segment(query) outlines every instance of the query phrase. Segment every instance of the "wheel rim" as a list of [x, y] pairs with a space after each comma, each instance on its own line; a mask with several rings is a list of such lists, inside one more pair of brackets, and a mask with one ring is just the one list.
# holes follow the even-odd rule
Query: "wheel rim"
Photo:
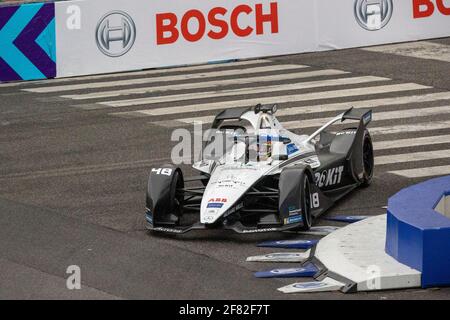
[[367, 177], [367, 178], [371, 178], [373, 173], [373, 166], [374, 162], [373, 155], [373, 148], [371, 142], [369, 138], [366, 138], [364, 142], [363, 153], [363, 157], [364, 171]]
[[305, 205], [304, 207], [305, 213], [304, 215], [305, 219], [304, 223], [308, 226], [311, 226], [311, 204], [310, 189], [310, 185], [308, 177], [306, 177], [305, 176], [303, 192], [304, 190], [303, 199]]

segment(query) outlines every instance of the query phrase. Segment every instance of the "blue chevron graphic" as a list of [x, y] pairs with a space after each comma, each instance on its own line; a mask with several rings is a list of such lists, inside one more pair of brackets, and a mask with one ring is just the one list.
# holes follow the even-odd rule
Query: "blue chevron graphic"
[[35, 3], [16, 6], [0, 7], [0, 81], [41, 79], [50, 77], [54, 77], [56, 73], [55, 30], [54, 7], [53, 3]]
[[2, 39], [3, 45], [0, 53], [0, 57], [4, 59], [6, 63], [8, 63], [12, 69], [14, 69], [22, 79], [31, 79], [46, 78], [24, 55], [13, 43], [13, 42], [36, 14], [43, 4], [37, 4], [39, 5], [29, 6], [25, 5], [20, 7], [3, 28], [0, 32], [0, 39]]
[[48, 38], [50, 38], [52, 34], [52, 30], [55, 30], [55, 18], [53, 18], [53, 19], [44, 30], [38, 37], [35, 42], [45, 51], [52, 61], [56, 63], [56, 47], [55, 45], [51, 46], [47, 45], [52, 42], [50, 41], [53, 40]]

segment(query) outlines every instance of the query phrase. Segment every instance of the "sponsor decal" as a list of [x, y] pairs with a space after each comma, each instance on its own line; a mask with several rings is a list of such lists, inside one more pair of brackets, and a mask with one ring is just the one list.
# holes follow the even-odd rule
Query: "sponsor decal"
[[286, 148], [287, 148], [287, 152], [288, 156], [299, 151], [299, 149], [296, 145], [292, 143], [293, 144], [288, 144]]
[[356, 134], [356, 130], [347, 130], [345, 131], [339, 132], [335, 135], [337, 136], [346, 135], [354, 135]]
[[[277, 34], [279, 31], [278, 2], [272, 2], [267, 5], [259, 3], [254, 6], [243, 4], [237, 6], [231, 10], [221, 7], [214, 7], [206, 13], [196, 9], [187, 10], [181, 17], [172, 12], [165, 12], [156, 14], [156, 39], [157, 45], [168, 45], [176, 43], [181, 38], [188, 42], [196, 42], [206, 38], [217, 40], [223, 39], [230, 34], [244, 38], [254, 34], [258, 35], [269, 34]], [[251, 23], [247, 24], [243, 23], [244, 18]], [[193, 24], [197, 28], [190, 28]]]
[[315, 155], [313, 156], [312, 156], [299, 160], [299, 163], [303, 164], [308, 165], [312, 168], [316, 168], [320, 166], [320, 162], [318, 158], [319, 157]]
[[212, 202], [221, 203], [226, 203], [227, 201], [227, 199], [225, 198], [211, 198], [207, 201], [210, 203]]
[[301, 254], [299, 253], [271, 253], [273, 254], [268, 254], [264, 257], [269, 258], [292, 258], [301, 256]]
[[216, 218], [220, 208], [219, 209], [211, 208], [206, 210], [206, 214], [201, 218], [202, 222], [207, 223], [212, 223]]
[[374, 31], [379, 30], [385, 27], [389, 22], [392, 16], [393, 10], [393, 0], [355, 0], [354, 9], [355, 16], [356, 20], [361, 27], [369, 31]]
[[247, 261], [262, 262], [270, 261], [275, 262], [301, 262], [307, 260], [309, 256], [309, 251], [305, 252], [296, 253], [292, 252], [288, 252], [284, 253], [285, 252], [274, 253], [258, 256], [249, 257], [246, 259]]
[[[213, 215], [205, 215], [203, 218], [204, 221], [208, 223], [208, 222], [212, 222], [215, 218], [215, 216]], [[212, 214], [209, 211], [207, 212], [210, 214]], [[214, 212], [215, 214], [215, 211]]]
[[343, 222], [352, 223], [367, 219], [367, 218], [371, 217], [366, 215], [360, 215], [350, 216], [338, 215], [340, 216], [328, 217], [325, 218], [326, 220]]
[[303, 211], [295, 206], [290, 206], [288, 207], [289, 215], [295, 215], [302, 212]]
[[99, 49], [102, 53], [109, 57], [119, 57], [124, 55], [133, 47], [136, 37], [136, 27], [132, 18], [126, 13], [122, 11], [112, 11], [103, 16], [97, 24], [96, 33], [96, 42]]
[[227, 215], [228, 215], [232, 214], [241, 209], [245, 206], [244, 205], [243, 203], [239, 203], [239, 204], [235, 206], [229, 210], [228, 209]]
[[285, 224], [290, 224], [297, 223], [303, 221], [302, 216], [300, 215], [296, 215], [285, 219]]
[[[240, 180], [239, 177], [238, 177], [233, 174], [227, 174], [226, 177], [220, 178], [215, 178], [213, 177], [209, 184], [212, 185], [216, 186], [219, 188], [232, 188], [234, 189], [245, 186], [246, 184], [245, 182]], [[241, 169], [240, 167], [239, 170]]]
[[217, 208], [219, 209], [223, 207], [223, 203], [208, 203], [207, 208]]
[[283, 240], [279, 241], [269, 241], [257, 244], [258, 247], [283, 248], [287, 248], [304, 249], [308, 249], [315, 245], [318, 241], [319, 240]]
[[293, 268], [289, 269], [275, 269], [270, 271], [270, 273], [282, 275], [289, 274], [298, 273], [306, 271], [306, 269], [304, 268]]
[[364, 125], [366, 125], [372, 121], [372, 112], [368, 112], [365, 116], [364, 114], [363, 121]]
[[228, 202], [226, 198], [212, 198], [208, 200], [208, 203], [207, 208], [215, 208], [219, 209], [223, 207], [224, 203]]
[[304, 244], [309, 244], [313, 243], [312, 241], [308, 240], [283, 240], [281, 241], [276, 241], [277, 244], [282, 245], [299, 244], [299, 243]]
[[450, 16], [450, 5], [448, 1], [446, 2], [443, 0], [413, 0], [413, 15], [414, 19], [427, 18], [431, 16], [437, 12], [441, 14], [446, 16]]
[[264, 228], [262, 229], [248, 229], [240, 231], [243, 233], [257, 233], [274, 232], [279, 230], [276, 228]]
[[315, 275], [319, 271], [313, 264], [309, 263], [305, 266], [294, 268], [290, 268], [274, 269], [266, 271], [256, 272], [255, 275], [258, 278], [281, 278], [290, 277], [288, 278], [295, 277], [311, 277]]
[[294, 288], [303, 289], [308, 289], [319, 288], [327, 286], [327, 284], [323, 282], [306, 282], [302, 283], [298, 283], [293, 285]]
[[178, 234], [183, 233], [183, 230], [175, 229], [161, 227], [157, 227], [152, 229], [154, 231], [165, 232], [170, 233], [174, 233]]
[[315, 175], [317, 183], [317, 186], [320, 188], [324, 187], [333, 186], [340, 183], [342, 179], [342, 177], [344, 170], [344, 166], [339, 166], [339, 167], [328, 169], [321, 172], [316, 173]]

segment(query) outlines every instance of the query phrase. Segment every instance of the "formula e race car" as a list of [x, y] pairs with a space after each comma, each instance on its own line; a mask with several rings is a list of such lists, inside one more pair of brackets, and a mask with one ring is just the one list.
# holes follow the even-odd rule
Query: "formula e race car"
[[[197, 177], [185, 178], [180, 168], [172, 165], [165, 165], [151, 170], [146, 199], [148, 230], [170, 233], [183, 233], [196, 229], [228, 229], [240, 233], [252, 233], [293, 230], [308, 230], [316, 218], [327, 210], [338, 200], [356, 188], [370, 185], [373, 176], [374, 160], [372, 141], [367, 128], [372, 119], [372, 111], [365, 109], [350, 109], [331, 120], [311, 135], [297, 135], [285, 129], [275, 117], [277, 105], [264, 106], [258, 105], [254, 108], [224, 110], [216, 116], [198, 162], [194, 163], [193, 168], [201, 173]], [[353, 119], [355, 126], [332, 133], [327, 130], [331, 125]]]

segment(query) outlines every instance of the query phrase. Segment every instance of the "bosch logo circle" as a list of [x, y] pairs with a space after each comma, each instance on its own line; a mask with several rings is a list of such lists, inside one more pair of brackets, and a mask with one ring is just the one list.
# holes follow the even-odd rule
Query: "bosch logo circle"
[[133, 47], [136, 37], [136, 27], [132, 18], [126, 13], [122, 11], [113, 11], [103, 16], [97, 24], [96, 33], [96, 42], [99, 49], [104, 55], [111, 57], [120, 57], [127, 53]]
[[355, 17], [359, 25], [363, 28], [370, 31], [374, 31], [379, 30], [386, 26], [389, 22], [392, 16], [393, 12], [393, 0], [356, 0], [354, 5]]

